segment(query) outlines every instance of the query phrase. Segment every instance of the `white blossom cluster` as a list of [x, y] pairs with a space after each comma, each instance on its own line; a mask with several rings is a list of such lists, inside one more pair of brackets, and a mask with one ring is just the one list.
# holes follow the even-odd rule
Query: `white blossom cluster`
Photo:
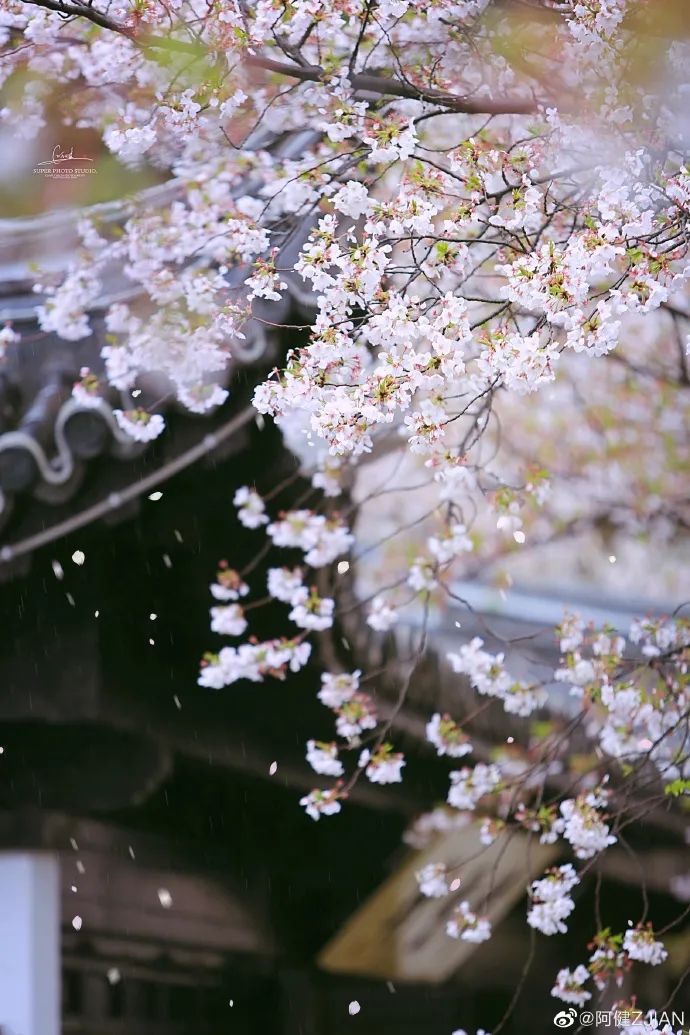
[[198, 681], [200, 686], [215, 689], [220, 689], [242, 680], [253, 682], [262, 682], [267, 675], [283, 677], [287, 671], [297, 672], [306, 665], [311, 653], [311, 645], [307, 642], [285, 639], [278, 639], [259, 643], [243, 643], [237, 647], [223, 646], [217, 654], [209, 653], [203, 659]]
[[600, 815], [598, 809], [603, 802], [601, 794], [588, 794], [575, 799], [567, 799], [559, 804], [563, 820], [562, 834], [570, 843], [578, 859], [588, 859], [603, 851], [609, 846], [616, 843], [617, 838], [609, 833], [609, 828]]
[[551, 995], [567, 1003], [580, 1007], [584, 1005], [591, 997], [591, 993], [582, 987], [590, 977], [589, 971], [584, 965], [580, 964], [572, 971], [567, 968], [561, 969], [558, 973], [555, 984], [551, 991]]
[[459, 726], [446, 714], [435, 713], [426, 725], [426, 737], [429, 742], [436, 747], [438, 756], [446, 755], [455, 758], [471, 753], [472, 747], [468, 737], [463, 732]]
[[326, 743], [309, 740], [307, 746], [306, 760], [315, 771], [321, 775], [340, 777], [344, 772], [343, 764], [338, 758], [338, 748], [335, 742]]
[[656, 940], [650, 926], [645, 927], [641, 926], [634, 929], [628, 929], [625, 933], [623, 948], [628, 954], [631, 959], [636, 960], [652, 965], [659, 965], [667, 958], [668, 954], [662, 942]]
[[574, 903], [569, 893], [579, 884], [579, 879], [571, 863], [547, 871], [546, 876], [530, 884], [529, 893], [531, 904], [527, 914], [527, 924], [544, 934], [549, 936], [567, 931], [565, 921], [574, 909]]
[[[609, 631], [585, 631], [575, 616], [568, 616], [561, 630], [561, 645], [565, 663], [554, 675], [557, 680], [571, 684], [571, 692], [596, 708], [592, 710], [589, 726], [606, 755], [628, 764], [644, 758], [651, 761], [663, 779], [670, 782], [690, 777], [690, 732], [682, 719], [690, 707], [690, 695], [684, 673], [682, 657], [690, 642], [690, 630], [686, 621], [661, 618], [637, 620], [631, 625], [628, 643], [650, 662], [660, 663], [668, 655], [672, 665], [658, 688], [651, 694], [633, 680], [619, 674], [629, 648], [624, 638]], [[580, 821], [569, 805], [569, 830], [573, 833]], [[590, 813], [589, 824], [592, 839], [596, 823]], [[673, 658], [678, 658], [679, 664], [673, 672]], [[602, 839], [606, 835], [599, 826]]]
[[364, 769], [367, 776], [372, 783], [385, 784], [402, 782], [402, 769], [406, 763], [403, 755], [392, 751], [391, 745], [384, 744], [372, 753], [367, 747], [362, 751], [358, 764], [360, 769]]
[[448, 658], [454, 671], [467, 675], [475, 689], [481, 694], [501, 699], [506, 712], [522, 716], [528, 716], [546, 703], [547, 695], [543, 687], [527, 685], [511, 678], [504, 666], [504, 654], [493, 655], [483, 650], [483, 642], [478, 636], [469, 643], [463, 645], [457, 653], [453, 652], [448, 654]]
[[487, 940], [491, 937], [492, 929], [489, 920], [485, 917], [481, 917], [471, 910], [467, 901], [462, 901], [454, 910], [446, 926], [447, 933], [451, 938], [458, 939], [474, 943], [480, 943]]
[[416, 873], [416, 877], [421, 894], [427, 897], [434, 898], [445, 897], [449, 892], [449, 886], [447, 876], [447, 869], [444, 863], [429, 863]]
[[447, 798], [448, 804], [459, 810], [474, 810], [477, 804], [484, 796], [494, 793], [501, 783], [502, 779], [501, 769], [496, 765], [490, 764], [478, 763], [471, 769], [467, 767], [450, 773], [450, 786]]
[[313, 790], [307, 795], [300, 799], [300, 804], [304, 807], [306, 812], [309, 817], [316, 821], [322, 816], [329, 816], [334, 815], [340, 812], [342, 807], [338, 796], [338, 792], [334, 790], [329, 792], [317, 790]]

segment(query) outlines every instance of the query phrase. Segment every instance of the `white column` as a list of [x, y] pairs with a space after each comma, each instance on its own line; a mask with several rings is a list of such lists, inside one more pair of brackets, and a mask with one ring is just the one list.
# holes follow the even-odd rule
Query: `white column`
[[0, 1030], [3, 1035], [60, 1035], [60, 991], [61, 987], [59, 859], [47, 852], [0, 852]]

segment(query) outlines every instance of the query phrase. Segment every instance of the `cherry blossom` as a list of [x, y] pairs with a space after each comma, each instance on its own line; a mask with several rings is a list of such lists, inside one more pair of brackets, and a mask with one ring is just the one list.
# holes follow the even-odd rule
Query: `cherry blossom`
[[579, 1007], [583, 1006], [591, 997], [591, 993], [583, 988], [584, 983], [590, 978], [588, 968], [580, 964], [572, 971], [566, 968], [562, 969], [558, 972], [555, 984], [550, 994], [564, 1002], [573, 1004]]
[[159, 414], [152, 414], [140, 408], [125, 411], [117, 409], [113, 411], [118, 424], [122, 431], [136, 442], [148, 442], [159, 437], [163, 433], [165, 425], [163, 417]]
[[319, 597], [313, 588], [310, 592], [306, 587], [300, 587], [293, 595], [291, 601], [293, 606], [288, 617], [300, 627], [304, 629], [315, 630], [323, 630], [329, 628], [332, 624], [335, 604], [332, 599]]
[[324, 775], [338, 777], [343, 775], [344, 769], [338, 758], [337, 744], [333, 742], [328, 743], [311, 740], [307, 742], [307, 750], [306, 759], [315, 772]]
[[578, 858], [587, 859], [602, 851], [610, 845], [616, 843], [617, 838], [609, 833], [609, 828], [597, 811], [601, 801], [600, 796], [589, 794], [574, 800], [569, 799], [561, 802], [560, 808], [564, 821], [563, 835], [571, 844]]
[[299, 568], [290, 569], [285, 567], [282, 568], [269, 568], [267, 576], [268, 592], [272, 597], [283, 602], [293, 604], [297, 603], [299, 591], [303, 588], [302, 583], [303, 571]]
[[464, 734], [458, 725], [446, 714], [435, 713], [426, 725], [426, 739], [437, 748], [438, 755], [447, 755], [451, 757], [461, 757], [466, 754], [471, 753], [472, 747], [468, 737]]
[[321, 677], [322, 687], [317, 696], [322, 703], [328, 707], [335, 710], [340, 708], [351, 699], [359, 688], [359, 680], [362, 672], [358, 670], [352, 673], [323, 673]]
[[234, 505], [238, 508], [238, 518], [244, 526], [251, 529], [255, 529], [268, 522], [263, 501], [256, 492], [245, 486], [238, 489], [235, 493], [233, 500]]
[[429, 863], [416, 873], [416, 878], [422, 895], [433, 898], [444, 897], [449, 894], [449, 889], [447, 877], [447, 872], [445, 864], [439, 863]]
[[96, 408], [100, 407], [102, 398], [101, 385], [100, 379], [87, 368], [85, 367], [80, 370], [80, 379], [73, 385], [72, 392], [73, 398], [81, 405], [87, 408]]
[[227, 561], [221, 561], [216, 576], [216, 581], [210, 585], [210, 590], [214, 599], [225, 602], [237, 600], [248, 595], [249, 587], [236, 570], [229, 568]]
[[181, 386], [178, 391], [179, 401], [191, 412], [201, 414], [205, 413], [222, 405], [230, 394], [218, 384], [204, 384], [204, 385], [185, 387]]
[[371, 698], [366, 694], [359, 692], [355, 692], [337, 708], [336, 728], [338, 735], [349, 740], [356, 738], [364, 731], [374, 729], [377, 724], [377, 713]]
[[383, 632], [388, 631], [398, 620], [398, 613], [383, 597], [379, 596], [372, 601], [370, 610], [367, 618], [367, 624], [376, 631]]
[[455, 909], [450, 920], [446, 923], [446, 933], [453, 938], [475, 943], [480, 943], [489, 939], [492, 932], [490, 923], [486, 917], [480, 917], [471, 910], [467, 901], [462, 901]]
[[632, 962], [629, 956], [622, 948], [623, 937], [618, 934], [612, 934], [608, 929], [597, 934], [588, 947], [593, 950], [588, 962], [588, 969], [592, 975], [595, 985], [600, 991], [606, 989], [612, 980], [616, 987], [621, 987], [626, 974], [631, 968]]
[[459, 653], [451, 653], [447, 656], [454, 670], [468, 675], [474, 686], [480, 693], [501, 698], [506, 712], [526, 717], [545, 704], [547, 700], [547, 694], [543, 687], [536, 685], [530, 686], [511, 678], [503, 666], [504, 654], [491, 655], [481, 649], [483, 641], [476, 636], [470, 643], [462, 646]]
[[403, 754], [394, 752], [390, 744], [384, 743], [372, 753], [368, 748], [361, 752], [358, 764], [360, 768], [364, 769], [367, 777], [371, 782], [380, 784], [397, 783], [402, 781], [402, 768], [406, 765]]
[[308, 816], [317, 822], [322, 815], [327, 816], [335, 815], [341, 811], [341, 804], [338, 798], [337, 791], [329, 791], [313, 790], [307, 795], [300, 799], [300, 803], [305, 809]]
[[527, 914], [527, 924], [548, 936], [568, 931], [564, 922], [574, 909], [574, 902], [568, 893], [580, 882], [571, 864], [566, 864], [549, 870], [544, 878], [532, 882], [529, 889], [531, 904]]
[[503, 820], [486, 817], [482, 820], [479, 837], [482, 844], [488, 846], [494, 843], [504, 827]]
[[627, 930], [624, 937], [623, 948], [632, 959], [653, 965], [659, 965], [666, 959], [668, 954], [662, 942], [655, 940], [651, 925], [641, 926]]
[[21, 340], [21, 336], [13, 329], [12, 325], [8, 321], [0, 330], [0, 361], [4, 356], [8, 346], [16, 344]]
[[450, 773], [451, 785], [448, 794], [448, 803], [458, 809], [466, 809], [473, 810], [481, 798], [490, 793], [494, 792], [501, 782], [501, 771], [497, 765], [487, 765], [479, 762], [473, 769], [465, 768]]
[[215, 606], [210, 609], [211, 619], [211, 630], [222, 635], [239, 636], [246, 630], [248, 624], [245, 618], [242, 607], [238, 604], [230, 604], [222, 606]]

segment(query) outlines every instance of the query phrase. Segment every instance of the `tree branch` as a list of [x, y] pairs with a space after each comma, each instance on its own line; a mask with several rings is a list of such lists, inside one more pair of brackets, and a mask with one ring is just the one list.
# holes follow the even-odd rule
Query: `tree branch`
[[70, 0], [21, 0], [22, 3], [42, 8], [67, 17], [79, 17], [84, 18], [100, 27], [124, 36], [136, 44], [146, 48], [155, 48], [188, 53], [200, 54], [200, 46], [194, 42], [153, 35], [138, 35], [136, 30], [115, 21], [92, 6], [85, 6], [78, 2], [70, 2]]
[[[537, 109], [534, 102], [520, 99], [497, 101], [486, 97], [469, 100], [449, 93], [414, 86], [395, 79], [376, 75], [360, 73], [351, 73], [348, 78], [353, 89], [385, 96], [392, 96], [422, 101], [442, 107], [450, 111], [472, 114], [533, 114]], [[319, 66], [300, 66], [259, 56], [251, 56], [246, 59], [246, 64], [303, 81], [322, 82], [326, 80], [328, 74]]]
[[77, 16], [84, 17], [99, 26], [129, 37], [133, 37], [133, 31], [115, 22], [106, 15], [91, 6], [85, 7], [78, 3], [62, 2], [62, 0], [22, 0], [23, 3], [39, 7], [67, 16]]

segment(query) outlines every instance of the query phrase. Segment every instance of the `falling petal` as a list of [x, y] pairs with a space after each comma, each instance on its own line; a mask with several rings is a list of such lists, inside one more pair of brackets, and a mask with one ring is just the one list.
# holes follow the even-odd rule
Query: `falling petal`
[[163, 908], [167, 909], [171, 908], [173, 902], [171, 894], [168, 890], [164, 888], [160, 888], [158, 891], [158, 896], [160, 903]]

